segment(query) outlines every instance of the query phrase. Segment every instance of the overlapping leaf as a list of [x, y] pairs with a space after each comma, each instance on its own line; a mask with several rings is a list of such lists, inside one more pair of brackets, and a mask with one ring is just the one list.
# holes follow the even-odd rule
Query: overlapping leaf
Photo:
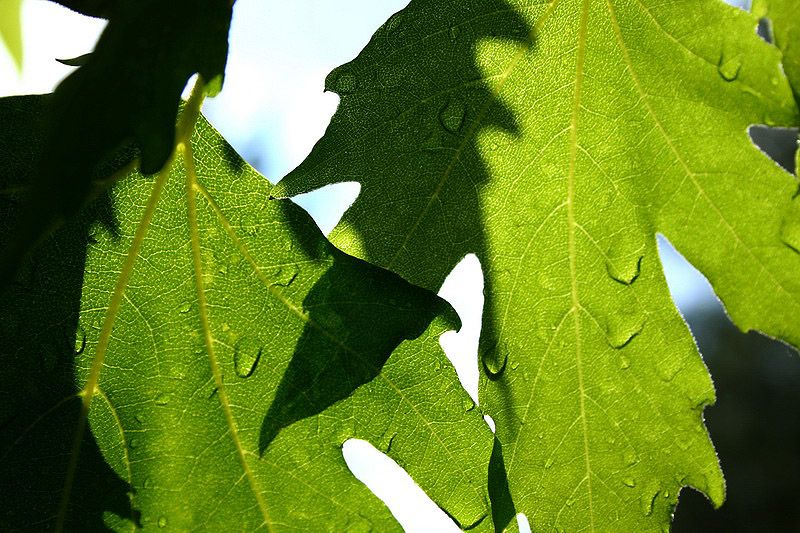
[[796, 0], [755, 0], [753, 7], [754, 15], [764, 18], [770, 21], [769, 25], [772, 31], [772, 36], [776, 46], [783, 52], [783, 68], [795, 91], [800, 96], [800, 22], [799, 7]]
[[176, 117], [181, 94], [190, 76], [197, 73], [221, 87], [227, 55], [231, 5], [230, 0], [184, 0], [165, 2], [158, 0], [119, 0], [112, 2], [61, 2], [86, 14], [108, 16], [109, 22], [91, 55], [82, 59], [82, 66], [60, 84], [48, 105], [48, 125], [45, 135], [47, 157], [41, 160], [27, 200], [28, 207], [21, 212], [14, 239], [3, 250], [0, 259], [0, 287], [8, 282], [19, 261], [35, 242], [63, 220], [73, 215], [90, 196], [108, 184], [98, 183], [108, 178], [105, 162], [133, 149], [139, 151], [141, 171], [148, 174], [156, 172], [165, 164], [174, 144]]
[[[393, 530], [398, 527], [383, 504], [349, 473], [340, 446], [351, 437], [367, 439], [399, 462], [438, 503], [463, 526], [491, 529], [486, 492], [491, 435], [438, 345], [438, 335], [454, 324], [453, 311], [434, 295], [333, 248], [303, 211], [288, 201], [268, 200], [271, 185], [236, 155], [203, 119], [181, 157], [154, 179], [137, 175], [127, 178], [44, 245], [27, 264], [1, 306], [3, 379], [0, 460], [2, 475], [0, 529], [130, 529], [135, 526], [244, 531], [298, 529], [325, 531]], [[35, 168], [40, 97], [0, 100], [0, 153], [13, 155], [2, 163], [4, 239], [19, 195]], [[88, 427], [76, 445], [72, 438], [81, 421], [81, 402], [90, 407]]]
[[746, 131], [753, 124], [789, 125], [797, 120], [797, 110], [779, 65], [780, 53], [755, 35], [756, 17], [715, 0], [654, 1], [650, 0], [456, 1], [415, 0], [383, 26], [357, 59], [331, 73], [326, 86], [343, 97], [331, 125], [308, 159], [272, 192], [286, 196], [341, 181], [360, 181], [362, 192], [331, 237], [342, 249], [394, 271], [418, 285], [435, 290], [465, 253], [476, 252], [484, 267], [486, 304], [479, 351], [484, 374], [481, 389], [482, 409], [494, 418], [503, 453], [494, 455], [495, 487], [508, 488], [494, 495], [496, 525], [505, 526], [515, 511], [526, 513], [534, 530], [653, 531], [667, 526], [682, 486], [703, 490], [717, 506], [724, 500], [724, 487], [714, 451], [702, 423], [702, 409], [714, 401], [714, 389], [688, 330], [672, 303], [657, 254], [656, 232], [664, 233], [710, 280], [736, 324], [800, 345], [800, 232], [795, 232], [792, 199], [798, 184], [752, 145]]

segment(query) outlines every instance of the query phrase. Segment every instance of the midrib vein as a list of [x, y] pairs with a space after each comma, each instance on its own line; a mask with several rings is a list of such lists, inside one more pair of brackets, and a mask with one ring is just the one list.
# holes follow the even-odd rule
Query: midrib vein
[[[404, 403], [408, 405], [413, 412], [425, 425], [451, 460], [456, 461], [450, 449], [435, 430], [432, 424], [394, 381], [383, 373], [381, 368], [377, 368], [359, 352], [334, 335], [321, 325], [314, 321], [299, 307], [277, 290], [264, 273], [263, 270], [249, 252], [246, 246], [237, 235], [232, 225], [219, 206], [204, 186], [195, 180], [193, 187], [207, 202], [212, 209], [238, 251], [251, 266], [256, 275], [274, 297], [288, 308], [297, 317], [348, 353], [359, 359], [362, 363], [375, 369], [379, 379], [385, 382]], [[483, 498], [480, 489], [469, 482], [467, 483], [479, 497]], [[462, 479], [467, 478], [463, 474]]]
[[114, 325], [124, 299], [124, 294], [133, 273], [133, 269], [140, 252], [160, 198], [170, 173], [171, 165], [174, 157], [170, 157], [158, 175], [141, 220], [138, 225], [113, 291], [108, 309], [106, 311], [97, 346], [87, 380], [79, 395], [82, 401], [81, 408], [69, 459], [65, 482], [56, 522], [55, 532], [63, 531], [75, 476], [89, 410], [96, 391]]
[[581, 307], [578, 289], [576, 229], [577, 225], [575, 218], [575, 187], [576, 167], [578, 148], [578, 131], [582, 92], [583, 88], [589, 6], [589, 0], [583, 0], [578, 39], [575, 89], [572, 110], [570, 141], [570, 157], [567, 190], [568, 243], [572, 306], [575, 334], [575, 349], [577, 376], [578, 380], [580, 413], [582, 425], [590, 524], [591, 530], [595, 531], [592, 495], [592, 475], [589, 448], [588, 427], [585, 403], [585, 389], [582, 365], [582, 353], [581, 322], [580, 317]]
[[183, 143], [183, 156], [186, 178], [187, 219], [191, 236], [192, 257], [200, 323], [207, 354], [217, 390], [217, 395], [242, 469], [256, 501], [268, 531], [272, 531], [272, 523], [267, 504], [245, 457], [245, 452], [238, 434], [238, 428], [231, 407], [217, 359], [209, 321], [207, 304], [203, 279], [203, 269], [197, 213], [195, 183], [197, 182], [195, 164], [190, 141]]

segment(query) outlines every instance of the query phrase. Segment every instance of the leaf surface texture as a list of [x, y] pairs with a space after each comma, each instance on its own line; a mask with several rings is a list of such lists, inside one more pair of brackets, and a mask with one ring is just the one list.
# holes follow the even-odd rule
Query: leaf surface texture
[[[464, 527], [491, 528], [486, 491], [492, 436], [438, 345], [438, 335], [458, 324], [453, 311], [442, 300], [388, 272], [341, 253], [326, 241], [307, 214], [287, 200], [269, 200], [271, 185], [234, 153], [202, 117], [192, 139], [157, 177], [130, 176], [58, 232], [25, 265], [2, 306], [2, 363], [18, 380], [2, 385], [0, 468], [5, 480], [26, 479], [2, 484], [4, 530], [20, 527], [130, 530], [134, 526], [204, 529], [355, 531], [399, 529], [388, 510], [347, 470], [341, 446], [349, 437], [368, 440], [403, 466], [429, 495]], [[3, 214], [11, 219], [26, 181], [33, 174], [43, 97], [0, 100], [1, 152], [19, 155], [3, 165]], [[79, 447], [70, 437], [80, 425], [81, 401], [91, 398], [87, 430], [79, 433]], [[2, 237], [8, 239], [9, 220], [4, 218]]]
[[360, 181], [362, 192], [330, 237], [341, 249], [396, 272], [416, 285], [435, 290], [463, 256], [475, 252], [484, 266], [486, 299], [479, 351], [483, 373], [480, 395], [483, 411], [495, 419], [501, 452], [493, 455], [495, 522], [501, 529], [518, 512], [525, 512], [533, 530], [594, 531], [659, 531], [669, 523], [681, 487], [692, 486], [706, 493], [716, 506], [724, 500], [724, 485], [714, 450], [702, 422], [702, 410], [715, 399], [712, 383], [686, 325], [672, 303], [658, 257], [655, 234], [662, 233], [709, 279], [736, 324], [800, 345], [800, 234], [792, 231], [796, 179], [782, 171], [751, 144], [746, 131], [751, 124], [790, 125], [798, 113], [776, 49], [755, 35], [756, 17], [713, 0], [659, 2], [650, 0], [446, 1], [415, 0], [381, 28], [358, 58], [331, 73], [325, 86], [341, 95], [341, 104], [327, 132], [306, 161], [275, 188], [274, 195], [291, 195], [341, 181]]

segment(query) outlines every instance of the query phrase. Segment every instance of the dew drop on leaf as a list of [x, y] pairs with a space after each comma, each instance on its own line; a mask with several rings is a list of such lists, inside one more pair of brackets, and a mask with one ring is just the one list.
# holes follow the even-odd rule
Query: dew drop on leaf
[[83, 326], [79, 324], [77, 328], [74, 343], [74, 354], [78, 355], [82, 354], [86, 347], [87, 337]]
[[683, 362], [680, 358], [676, 357], [668, 352], [666, 352], [662, 358], [657, 363], [657, 373], [662, 380], [666, 382], [671, 382], [683, 366]]
[[616, 281], [625, 285], [630, 285], [639, 277], [643, 258], [644, 244], [640, 233], [632, 231], [628, 231], [621, 234], [619, 238], [613, 242], [606, 253], [606, 269], [609, 276]]
[[164, 406], [170, 403], [171, 397], [169, 393], [163, 393], [163, 392], [157, 394], [154, 400], [154, 403], [159, 406]]
[[467, 412], [471, 411], [475, 408], [475, 404], [474, 401], [470, 398], [466, 398], [463, 402], [463, 406], [466, 413]]
[[736, 55], [728, 58], [724, 53], [720, 56], [720, 59], [718, 65], [718, 71], [721, 77], [726, 81], [731, 82], [736, 80], [740, 73], [742, 65], [740, 56]]
[[380, 448], [386, 453], [390, 452], [395, 439], [397, 435], [397, 432], [393, 432], [389, 433], [387, 432], [383, 437]]
[[185, 314], [189, 312], [191, 308], [191, 303], [187, 301], [188, 302], [183, 303], [180, 308], [179, 310], [181, 314]]
[[636, 336], [640, 334], [644, 326], [644, 317], [635, 316], [630, 319], [627, 317], [616, 317], [608, 322], [606, 334], [608, 344], [615, 349], [621, 349], [628, 345]]
[[645, 491], [641, 498], [641, 508], [642, 512], [645, 516], [649, 516], [652, 514], [655, 500], [659, 493], [657, 489], [655, 492]]
[[623, 459], [626, 465], [630, 466], [636, 464], [638, 461], [638, 459], [635, 452], [631, 450], [629, 450], [624, 453]]
[[235, 348], [234, 359], [235, 373], [241, 378], [247, 378], [253, 375], [260, 359], [263, 349], [262, 345], [258, 340], [253, 337], [245, 336], [236, 343]]
[[623, 478], [623, 483], [628, 487], [633, 488], [636, 486], [636, 482], [634, 478], [625, 478], [624, 480]]
[[167, 519], [165, 516], [161, 516], [160, 518], [159, 516], [157, 523], [159, 528], [165, 528], [167, 525]]
[[128, 444], [131, 449], [138, 447], [138, 440], [135, 438], [131, 438]]
[[439, 116], [439, 120], [443, 128], [449, 132], [455, 134], [460, 130], [463, 124], [466, 112], [466, 109], [463, 101], [456, 99], [451, 99], [440, 111]]
[[630, 362], [629, 358], [624, 355], [621, 355], [619, 359], [620, 363], [620, 368], [624, 370], [629, 368], [630, 366]]
[[481, 358], [485, 372], [490, 379], [496, 379], [504, 372], [508, 361], [508, 350], [495, 348], [484, 351]]

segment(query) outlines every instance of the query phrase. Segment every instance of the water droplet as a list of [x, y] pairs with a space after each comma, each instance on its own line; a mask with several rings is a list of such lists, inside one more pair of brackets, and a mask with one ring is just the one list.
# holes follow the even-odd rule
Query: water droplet
[[675, 352], [665, 352], [663, 357], [657, 361], [657, 373], [662, 380], [666, 382], [671, 382], [684, 365], [684, 361]]
[[623, 478], [623, 483], [628, 487], [633, 488], [636, 486], [636, 482], [634, 478], [625, 478], [624, 480]]
[[606, 269], [609, 276], [614, 280], [625, 285], [630, 285], [636, 281], [640, 274], [645, 247], [644, 236], [637, 228], [619, 233], [606, 251]]
[[649, 516], [652, 514], [655, 500], [659, 493], [657, 489], [655, 492], [651, 493], [647, 490], [641, 497], [641, 510], [645, 516]]
[[384, 438], [382, 439], [381, 448], [385, 453], [389, 453], [392, 447], [394, 440], [397, 436], [397, 432], [390, 433], [384, 434]]
[[630, 360], [624, 355], [620, 355], [620, 368], [624, 370], [624, 369], [628, 369], [630, 366]]
[[158, 393], [154, 399], [154, 403], [159, 406], [163, 406], [168, 405], [171, 399], [171, 395], [169, 393], [165, 393], [161, 392], [163, 393]]
[[179, 309], [180, 314], [185, 314], [189, 312], [191, 309], [191, 303], [187, 301], [183, 303]]
[[167, 525], [167, 518], [164, 516], [162, 516], [158, 518], [158, 522], [157, 523], [159, 528], [165, 528]]
[[132, 449], [138, 447], [139, 444], [138, 439], [134, 438], [131, 438], [129, 442], [129, 447]]
[[341, 95], [352, 93], [357, 88], [357, 79], [355, 75], [349, 72], [340, 72], [336, 77], [334, 83], [334, 88], [337, 93]]
[[236, 343], [235, 348], [234, 359], [235, 373], [241, 378], [248, 378], [254, 373], [260, 359], [263, 350], [262, 343], [253, 337], [245, 336]]
[[607, 327], [607, 341], [610, 346], [616, 349], [621, 349], [628, 345], [636, 336], [640, 334], [643, 329], [645, 321], [644, 317], [638, 317], [634, 316], [632, 321], [625, 317], [616, 317], [609, 321]]
[[718, 65], [718, 71], [720, 75], [724, 80], [729, 82], [734, 81], [738, 78], [742, 67], [741, 58], [739, 55], [728, 57], [723, 53], [720, 57]]
[[789, 210], [782, 223], [781, 232], [781, 239], [783, 243], [794, 251], [800, 254], [800, 200], [795, 199], [792, 203]]
[[455, 134], [460, 130], [463, 124], [466, 112], [465, 104], [460, 100], [456, 99], [452, 99], [440, 110], [439, 119], [442, 126], [449, 132]]
[[631, 450], [629, 450], [624, 453], [623, 459], [626, 465], [630, 466], [635, 464], [639, 461], [635, 452]]
[[504, 372], [508, 361], [508, 349], [499, 349], [496, 345], [495, 348], [486, 350], [482, 354], [482, 361], [485, 372], [490, 379], [497, 379]]
[[475, 408], [475, 404], [473, 400], [471, 398], [467, 398], [465, 399], [464, 399], [462, 404], [464, 408], [465, 412], [467, 412], [471, 411]]
[[87, 337], [83, 326], [79, 324], [76, 331], [74, 343], [74, 354], [78, 355], [82, 354], [85, 349], [87, 341]]

